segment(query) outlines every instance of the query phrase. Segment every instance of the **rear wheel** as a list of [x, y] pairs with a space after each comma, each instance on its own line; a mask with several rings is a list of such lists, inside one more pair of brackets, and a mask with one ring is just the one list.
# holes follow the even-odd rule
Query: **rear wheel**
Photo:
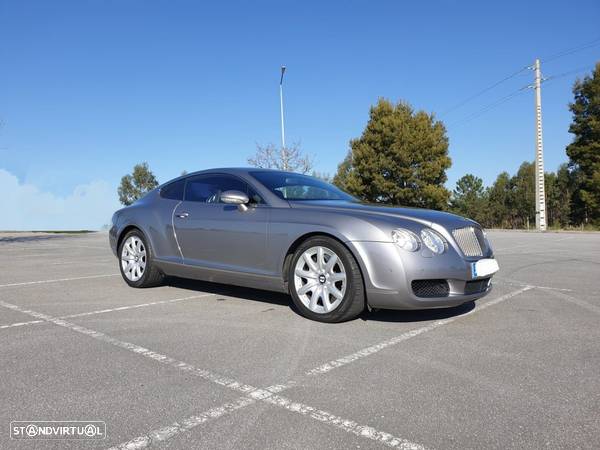
[[340, 322], [353, 319], [363, 312], [365, 306], [364, 287], [359, 267], [355, 259], [345, 246], [332, 238], [324, 237], [314, 237], [307, 240], [300, 245], [294, 255], [288, 276], [291, 296], [296, 306], [304, 316], [314, 320], [325, 322]]
[[137, 230], [131, 230], [122, 240], [119, 249], [119, 263], [120, 271], [126, 283], [130, 286], [140, 288], [150, 287], [160, 285], [163, 279], [163, 275], [159, 269], [155, 266], [152, 260], [152, 253], [151, 249], [142, 233]]

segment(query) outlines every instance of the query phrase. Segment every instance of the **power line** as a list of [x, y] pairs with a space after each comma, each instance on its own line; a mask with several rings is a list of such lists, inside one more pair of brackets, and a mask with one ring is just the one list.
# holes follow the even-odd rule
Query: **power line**
[[[449, 126], [455, 126], [467, 123], [496, 108], [516, 97], [524, 93], [526, 89], [527, 89], [533, 86], [525, 86], [497, 100], [474, 112], [454, 122], [449, 123]], [[548, 82], [576, 73], [589, 70], [594, 68], [594, 65], [588, 65], [545, 78], [541, 81]]]
[[[503, 83], [515, 77], [526, 70], [533, 68], [530, 66], [525, 66], [485, 88], [468, 97], [442, 112], [439, 116], [444, 116], [489, 91]], [[547, 62], [555, 60], [595, 46], [600, 45], [600, 37], [593, 40], [548, 56], [541, 59], [543, 62]]]
[[454, 110], [455, 110], [474, 99], [491, 90], [501, 84], [518, 75], [524, 71], [528, 69], [528, 67], [523, 67], [517, 71], [505, 77], [491, 85], [472, 95], [448, 109], [441, 113], [441, 116], [443, 116]]
[[570, 75], [576, 73], [591, 70], [595, 68], [595, 65], [588, 65], [559, 74], [551, 76], [548, 77], [543, 80], [546, 81], [550, 81]]
[[546, 57], [541, 59], [545, 63], [564, 57], [595, 46], [600, 45], [600, 37], [591, 41], [562, 51], [552, 55]]
[[524, 93], [524, 91], [530, 86], [525, 86], [515, 91], [472, 113], [459, 120], [450, 123], [449, 126], [454, 126], [472, 121], [480, 116], [493, 109]]

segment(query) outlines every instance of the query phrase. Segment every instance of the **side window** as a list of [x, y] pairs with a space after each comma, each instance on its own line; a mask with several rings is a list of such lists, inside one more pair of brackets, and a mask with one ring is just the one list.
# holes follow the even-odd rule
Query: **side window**
[[249, 187], [245, 182], [233, 177], [225, 175], [202, 175], [189, 178], [186, 185], [185, 198], [186, 201], [192, 201], [204, 203], [222, 203], [220, 197], [222, 193], [228, 190], [237, 190], [245, 193], [249, 196], [251, 203], [262, 203], [260, 196]]
[[185, 178], [177, 181], [170, 183], [162, 187], [160, 191], [160, 196], [163, 198], [175, 200], [183, 200], [184, 189], [185, 183]]

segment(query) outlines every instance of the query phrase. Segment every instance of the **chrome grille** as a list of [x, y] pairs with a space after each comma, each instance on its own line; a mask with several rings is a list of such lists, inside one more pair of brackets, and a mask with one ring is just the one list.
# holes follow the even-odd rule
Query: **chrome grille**
[[474, 227], [466, 227], [453, 230], [452, 234], [458, 245], [464, 254], [464, 255], [469, 257], [478, 256], [483, 256], [483, 250], [485, 243], [482, 230]]

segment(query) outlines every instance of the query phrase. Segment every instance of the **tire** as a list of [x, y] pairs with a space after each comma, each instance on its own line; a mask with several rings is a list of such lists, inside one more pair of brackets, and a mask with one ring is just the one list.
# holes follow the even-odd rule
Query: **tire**
[[[135, 229], [128, 232], [123, 238], [120, 243], [118, 251], [118, 261], [120, 272], [124, 280], [129, 286], [137, 288], [144, 288], [157, 286], [162, 284], [164, 277], [163, 273], [157, 268], [153, 261], [153, 255], [152, 250], [147, 240], [141, 231]], [[130, 262], [134, 266], [138, 266], [137, 270], [133, 267], [127, 271]]]
[[[354, 257], [346, 247], [336, 240], [325, 236], [318, 236], [306, 240], [296, 249], [288, 273], [288, 285], [294, 304], [303, 316], [316, 321], [331, 323], [347, 321], [357, 317], [365, 310], [365, 302], [364, 285], [359, 266]], [[312, 265], [308, 262], [307, 258], [312, 259]]]

